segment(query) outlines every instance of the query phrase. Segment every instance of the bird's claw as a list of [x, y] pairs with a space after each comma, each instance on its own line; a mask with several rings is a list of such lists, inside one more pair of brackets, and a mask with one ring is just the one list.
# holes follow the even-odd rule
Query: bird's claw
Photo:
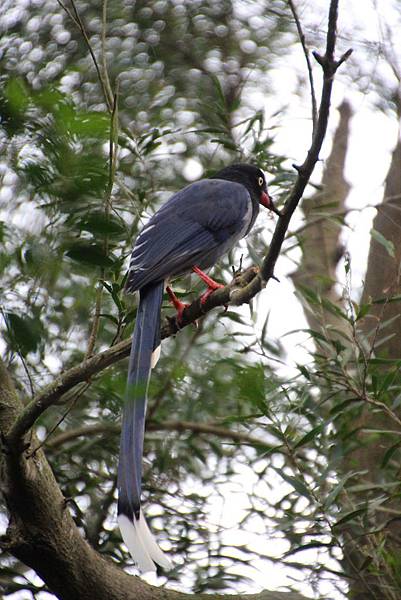
[[177, 312], [176, 319], [177, 326], [180, 330], [182, 324], [183, 313], [186, 308], [190, 306], [190, 304], [181, 302], [173, 291], [171, 287], [167, 285], [166, 289], [167, 295], [168, 293], [170, 303], [174, 306]]

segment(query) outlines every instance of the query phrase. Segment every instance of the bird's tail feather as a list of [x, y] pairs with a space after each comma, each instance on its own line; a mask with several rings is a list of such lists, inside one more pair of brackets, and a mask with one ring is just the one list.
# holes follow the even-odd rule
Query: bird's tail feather
[[118, 524], [125, 544], [141, 572], [156, 571], [155, 562], [168, 571], [172, 568], [172, 564], [159, 547], [145, 520], [141, 509], [138, 517], [134, 516], [132, 521], [124, 514], [118, 515]]
[[158, 547], [147, 525], [141, 510], [141, 501], [142, 458], [148, 385], [153, 355], [157, 354], [160, 343], [160, 312], [164, 285], [162, 281], [158, 283], [148, 285], [141, 289], [139, 303], [130, 353], [127, 388], [123, 414], [118, 475], [118, 521], [123, 538], [133, 558], [142, 571], [155, 570], [154, 561], [166, 568], [171, 568], [171, 564]]

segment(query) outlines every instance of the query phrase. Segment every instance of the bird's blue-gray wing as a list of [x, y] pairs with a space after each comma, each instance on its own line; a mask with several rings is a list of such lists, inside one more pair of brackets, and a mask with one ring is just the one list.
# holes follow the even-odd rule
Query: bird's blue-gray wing
[[242, 184], [216, 179], [206, 179], [190, 185], [174, 195], [155, 214], [149, 221], [138, 237], [131, 256], [130, 271], [126, 287], [127, 291], [134, 291], [149, 283], [187, 272], [195, 265], [210, 266], [230, 247], [230, 241], [235, 242], [247, 228], [247, 222], [251, 217], [252, 203], [248, 192]]

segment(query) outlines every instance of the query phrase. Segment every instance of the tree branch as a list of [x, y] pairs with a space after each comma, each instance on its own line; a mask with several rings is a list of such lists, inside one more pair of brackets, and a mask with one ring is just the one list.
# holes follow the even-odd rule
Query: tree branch
[[[204, 423], [181, 420], [179, 421], [167, 421], [163, 422], [151, 421], [147, 421], [146, 426], [146, 431], [171, 431], [180, 432], [187, 431], [200, 434], [214, 435], [214, 436], [231, 440], [231, 441], [267, 449], [270, 450], [273, 446], [258, 438], [243, 432], [233, 431], [224, 427], [219, 426], [214, 423]], [[68, 442], [81, 437], [87, 437], [107, 433], [119, 434], [121, 430], [120, 426], [113, 423], [99, 423], [92, 425], [84, 426], [63, 432], [49, 440], [45, 446], [49, 448], [56, 448], [63, 445]]]

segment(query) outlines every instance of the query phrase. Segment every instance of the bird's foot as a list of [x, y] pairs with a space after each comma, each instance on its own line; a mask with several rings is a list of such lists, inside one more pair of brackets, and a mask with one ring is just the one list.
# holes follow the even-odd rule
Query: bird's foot
[[190, 304], [181, 302], [175, 294], [170, 286], [166, 286], [166, 291], [169, 297], [169, 299], [170, 303], [174, 306], [177, 311], [176, 320], [179, 327], [182, 323], [182, 318], [184, 309], [190, 306]]
[[205, 303], [209, 297], [215, 290], [220, 289], [225, 287], [224, 285], [219, 283], [215, 281], [207, 275], [200, 269], [198, 267], [194, 266], [192, 269], [194, 273], [195, 273], [205, 282], [208, 287], [208, 289], [204, 292], [200, 298], [201, 305], [205, 304]]
[[[220, 289], [226, 287], [222, 284], [220, 284], [216, 282], [215, 283], [213, 287], [211, 286], [201, 295], [200, 300], [201, 305], [204, 305], [209, 297], [215, 290]], [[227, 309], [227, 305], [225, 305], [226, 310]]]

